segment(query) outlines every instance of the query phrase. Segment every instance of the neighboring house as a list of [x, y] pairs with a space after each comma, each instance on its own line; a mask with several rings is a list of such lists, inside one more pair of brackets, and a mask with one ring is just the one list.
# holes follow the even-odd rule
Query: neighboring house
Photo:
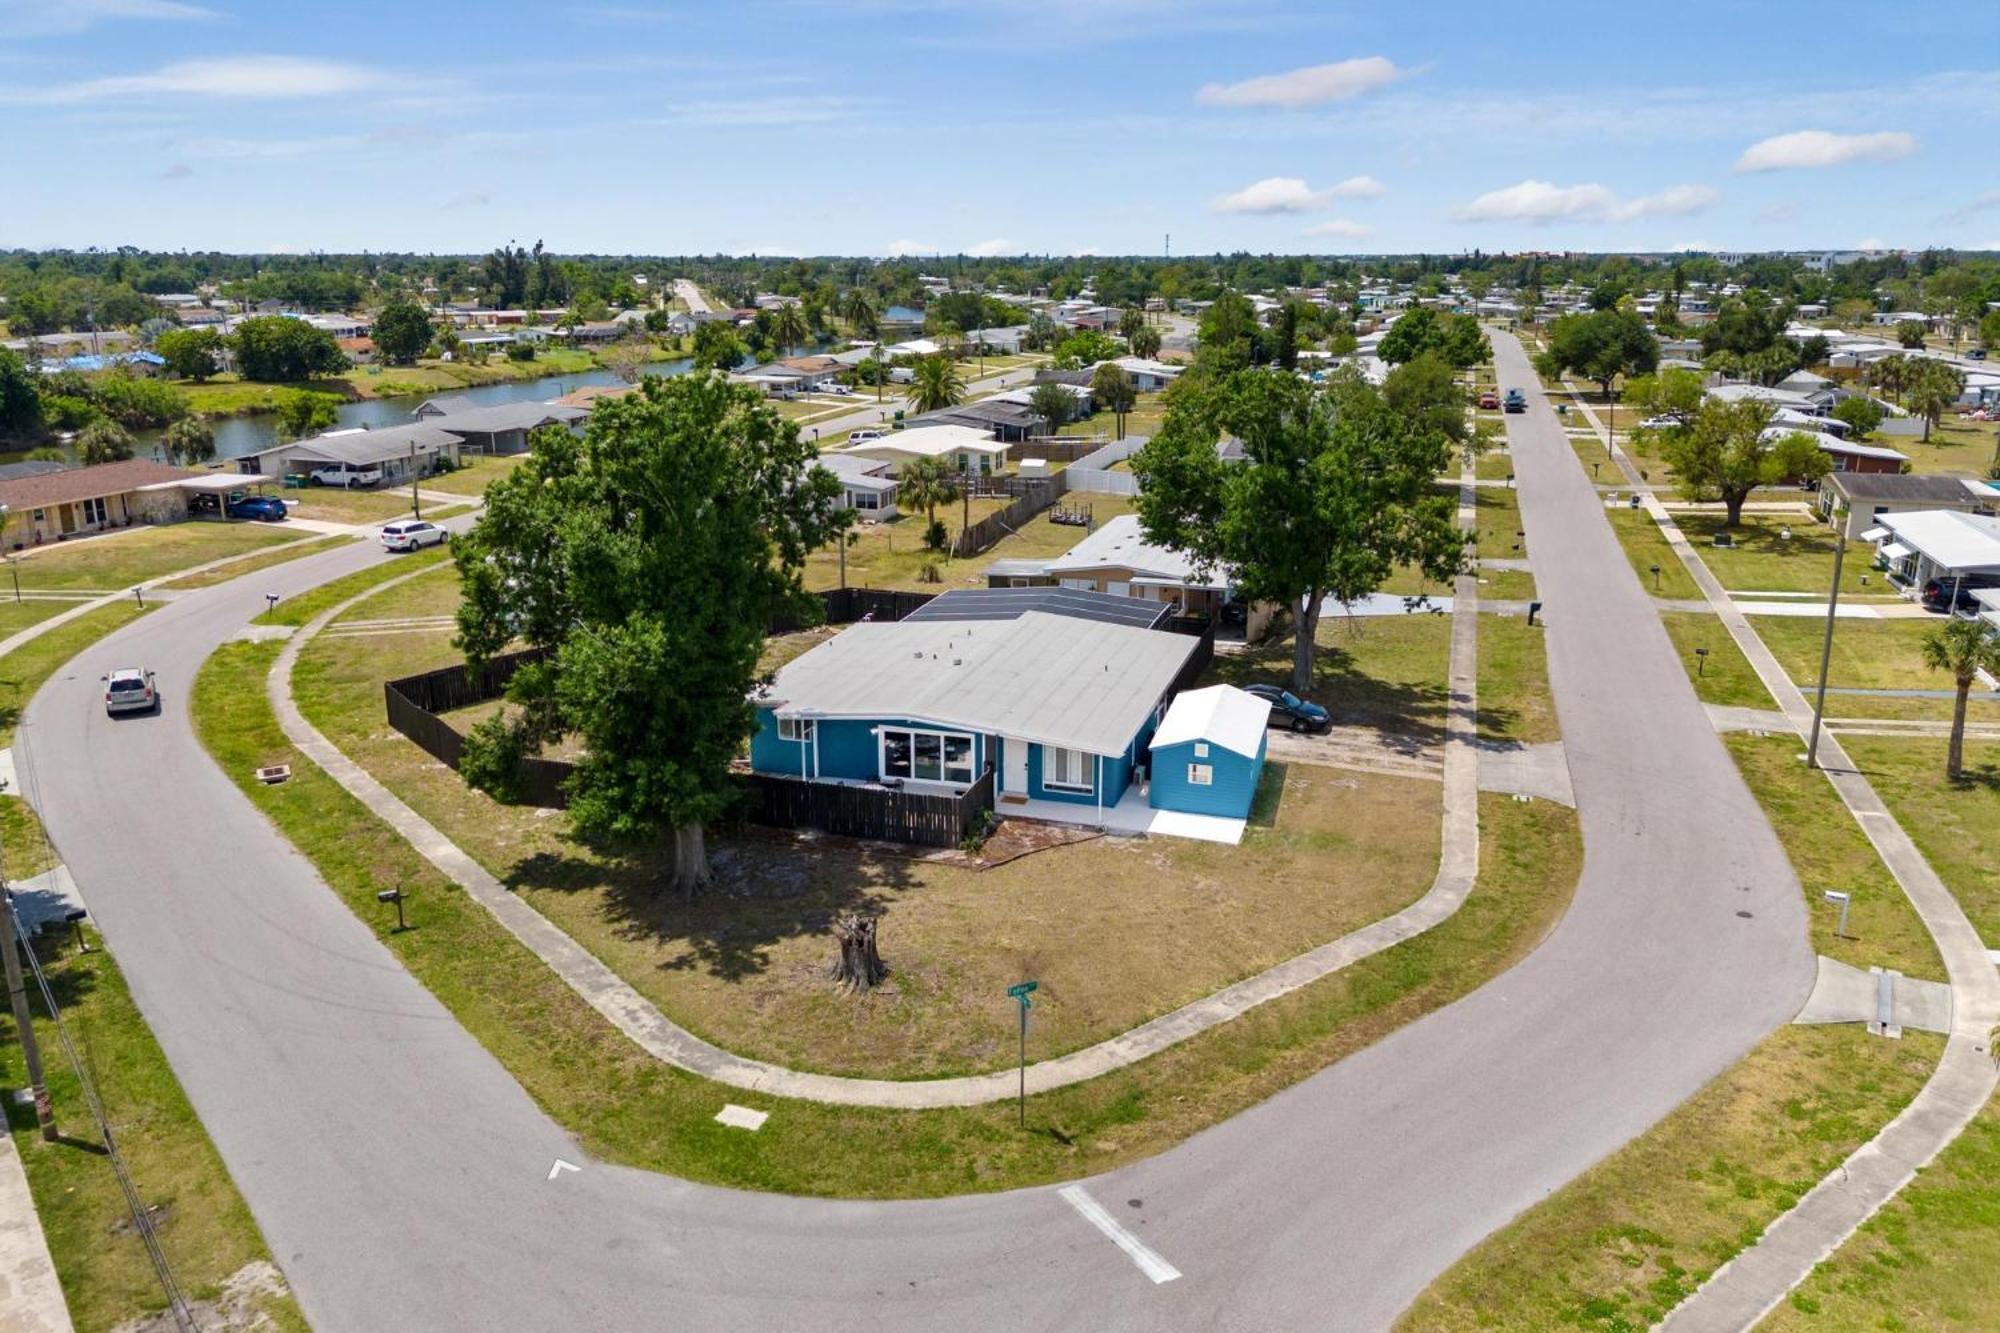
[[814, 391], [834, 378], [834, 373], [841, 367], [830, 358], [825, 358], [830, 364], [823, 368], [810, 370], [781, 362], [775, 362], [746, 371], [733, 373], [729, 376], [730, 382], [755, 388], [769, 397], [790, 398]]
[[330, 432], [303, 440], [285, 443], [236, 459], [240, 473], [270, 477], [303, 476], [324, 469], [355, 471], [381, 470], [383, 486], [409, 482], [413, 469], [419, 477], [433, 472], [441, 456], [455, 464], [460, 456], [461, 438], [430, 420], [408, 425], [373, 429], [359, 428]]
[[1983, 482], [1953, 476], [1921, 474], [1836, 472], [1823, 479], [1815, 505], [1821, 517], [1835, 526], [1849, 540], [1861, 539], [1885, 514], [1924, 511], [1992, 512], [2000, 493]]
[[969, 330], [964, 334], [965, 346], [975, 351], [983, 347], [988, 354], [1013, 355], [1021, 353], [1028, 330], [1028, 325], [1012, 326]]
[[1006, 442], [995, 440], [989, 432], [960, 425], [920, 426], [892, 433], [882, 438], [849, 446], [839, 452], [847, 456], [880, 460], [897, 470], [913, 458], [943, 458], [961, 475], [985, 474], [1003, 470], [1010, 446]]
[[423, 400], [412, 412], [412, 416], [419, 420], [475, 410], [479, 407], [478, 402], [467, 395], [459, 394]]
[[[1831, 457], [1834, 474], [1850, 473], [1887, 475], [1900, 473], [1909, 462], [1908, 456], [1895, 449], [1884, 446], [1862, 444], [1837, 438], [1829, 434], [1817, 434], [1813, 437], [1820, 450]], [[1769, 440], [1794, 432], [1781, 429], [1765, 431], [1763, 438]]]
[[183, 481], [203, 479], [204, 474], [144, 459], [133, 459], [85, 467], [29, 472], [0, 478], [0, 548], [17, 550], [75, 536], [140, 523], [158, 523], [184, 518], [188, 515], [187, 493], [178, 487]]
[[1149, 800], [1154, 808], [1240, 819], [1249, 817], [1265, 763], [1269, 702], [1227, 684], [1182, 692], [1175, 697], [1150, 741]]
[[842, 484], [841, 504], [855, 511], [861, 520], [884, 521], [898, 516], [896, 501], [897, 482], [890, 474], [890, 464], [879, 460], [849, 457], [835, 452], [818, 457], [816, 465], [833, 474]]
[[958, 405], [916, 417], [911, 420], [911, 429], [937, 426], [960, 426], [988, 432], [996, 439], [1009, 443], [1021, 443], [1044, 431], [1046, 424], [1026, 403], [989, 399]]
[[1125, 370], [1135, 389], [1144, 392], [1162, 391], [1171, 385], [1183, 371], [1185, 367], [1157, 360], [1127, 355], [1110, 362]]
[[[1225, 571], [1201, 568], [1189, 554], [1146, 541], [1136, 514], [1110, 518], [1062, 555], [1044, 560], [1017, 558], [997, 560], [988, 567], [988, 583], [991, 588], [1049, 586], [1158, 603], [1174, 614], [1209, 617], [1219, 623], [1224, 605], [1233, 599]], [[1260, 606], [1250, 607], [1245, 633], [1252, 641], [1262, 636], [1274, 608]]]
[[587, 417], [588, 409], [552, 402], [518, 402], [471, 408], [423, 417], [423, 424], [452, 433], [459, 438], [462, 452], [475, 454], [506, 455], [526, 451], [528, 434], [542, 426], [552, 424], [570, 425]]
[[1946, 583], [1965, 579], [1987, 587], [2000, 582], [2000, 518], [1951, 510], [1926, 510], [1903, 513], [1885, 513], [1863, 537], [1878, 543], [1877, 557], [1895, 580], [1917, 588], [1934, 579]]
[[890, 786], [917, 792], [962, 792], [992, 771], [1002, 809], [1097, 824], [1130, 793], [1149, 741], [1199, 640], [1133, 623], [1130, 601], [1048, 590], [946, 593], [901, 622], [858, 623], [782, 667], [770, 685], [753, 697], [759, 720], [750, 742], [750, 766], [757, 772], [843, 786]]

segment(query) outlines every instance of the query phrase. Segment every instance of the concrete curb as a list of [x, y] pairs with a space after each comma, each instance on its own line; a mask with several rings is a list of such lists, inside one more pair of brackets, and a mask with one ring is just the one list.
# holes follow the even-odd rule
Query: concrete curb
[[[317, 731], [298, 708], [290, 690], [293, 667], [302, 648], [348, 607], [428, 570], [386, 581], [319, 614], [287, 642], [268, 675], [267, 693], [284, 733], [304, 754], [474, 899], [589, 1004], [651, 1055], [667, 1064], [739, 1089], [841, 1105], [918, 1110], [982, 1105], [1015, 1097], [1021, 1084], [1017, 1070], [934, 1080], [879, 1080], [806, 1073], [738, 1056], [681, 1029], [601, 961], [521, 899]], [[1420, 899], [1385, 918], [1093, 1046], [1026, 1067], [1026, 1090], [1035, 1094], [1080, 1083], [1138, 1062], [1430, 929], [1454, 914], [1472, 890], [1478, 869], [1478, 750], [1476, 745], [1477, 577], [1468, 573], [1457, 580], [1449, 662], [1440, 865], [1432, 885]], [[1470, 529], [1475, 511], [1469, 471], [1461, 477], [1460, 524]]]
[[[1733, 1333], [1757, 1323], [1957, 1136], [2000, 1086], [2000, 1071], [1987, 1049], [1988, 1036], [2000, 1021], [2000, 978], [1963, 909], [1834, 737], [1821, 729], [1822, 770], [1919, 915], [1943, 959], [1952, 992], [1952, 1023], [1943, 1057], [1932, 1076], [1902, 1113], [1767, 1228], [1759, 1240], [1720, 1268], [1657, 1326], [1672, 1333]], [[1803, 738], [1810, 731], [1812, 708], [1694, 550], [1622, 450], [1605, 438], [1612, 455], [1732, 638], [1743, 652], [1792, 728]], [[1571, 389], [1586, 418], [1604, 436], [1595, 414]]]

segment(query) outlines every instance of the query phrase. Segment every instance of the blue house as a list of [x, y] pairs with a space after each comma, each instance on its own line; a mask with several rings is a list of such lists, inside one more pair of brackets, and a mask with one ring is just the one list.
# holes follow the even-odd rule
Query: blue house
[[1240, 819], [1249, 815], [1264, 766], [1269, 702], [1231, 686], [1218, 685], [1177, 695], [1151, 740], [1150, 804], [1156, 809]]
[[992, 771], [999, 811], [1103, 824], [1105, 812], [1132, 795], [1135, 774], [1199, 639], [1154, 628], [1170, 608], [1126, 598], [1055, 588], [947, 592], [901, 622], [856, 624], [786, 665], [755, 698], [759, 721], [749, 751], [753, 771], [812, 782], [957, 794]]

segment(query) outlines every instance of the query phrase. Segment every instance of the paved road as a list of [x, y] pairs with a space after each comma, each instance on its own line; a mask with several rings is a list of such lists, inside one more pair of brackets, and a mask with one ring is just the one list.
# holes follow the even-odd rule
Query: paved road
[[[293, 593], [382, 556], [362, 548], [332, 552], [182, 598], [108, 638], [36, 696], [22, 730], [46, 817], [161, 1042], [319, 1329], [445, 1328], [845, 1328], [862, 1316], [875, 1328], [1377, 1328], [1476, 1240], [1660, 1117], [1799, 1008], [1813, 976], [1797, 887], [1772, 834], [1713, 733], [1552, 414], [1536, 394], [1529, 415], [1509, 419], [1526, 521], [1550, 616], [1551, 671], [1589, 848], [1575, 905], [1541, 950], [1485, 989], [1169, 1153], [1088, 1184], [1091, 1193], [1185, 1276], [1158, 1286], [1051, 1189], [933, 1203], [849, 1204], [738, 1194], [592, 1163], [549, 1182], [552, 1160], [584, 1156], [345, 909], [200, 751], [183, 710], [186, 686], [212, 648], [258, 611], [265, 590]], [[164, 717], [111, 722], [94, 704], [97, 672], [133, 660], [156, 667], [168, 697]], [[1533, 384], [1516, 345], [1496, 334], [1502, 381]]]

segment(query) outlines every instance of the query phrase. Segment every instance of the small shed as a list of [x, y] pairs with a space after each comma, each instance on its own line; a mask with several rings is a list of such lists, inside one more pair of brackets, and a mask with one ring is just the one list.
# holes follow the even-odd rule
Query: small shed
[[1249, 816], [1266, 755], [1266, 732], [1270, 707], [1269, 702], [1227, 684], [1183, 692], [1175, 697], [1151, 740], [1150, 805], [1156, 809], [1241, 819]]

